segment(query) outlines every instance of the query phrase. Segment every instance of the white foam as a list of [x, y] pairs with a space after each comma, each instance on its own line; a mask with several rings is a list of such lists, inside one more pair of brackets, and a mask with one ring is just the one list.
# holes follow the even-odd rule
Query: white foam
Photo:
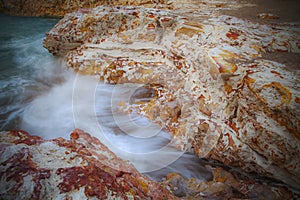
[[[36, 134], [48, 139], [60, 137], [68, 138], [72, 129], [79, 128], [91, 134], [96, 137], [112, 151], [122, 158], [129, 161], [141, 172], [151, 172], [164, 168], [163, 171], [154, 172], [148, 176], [154, 177], [174, 171], [180, 172], [189, 177], [206, 177], [202, 174], [211, 174], [202, 166], [197, 164], [193, 165], [188, 161], [195, 162], [196, 156], [182, 156], [184, 152], [179, 151], [172, 146], [171, 142], [171, 136], [158, 126], [148, 121], [149, 120], [137, 115], [126, 115], [118, 111], [118, 102], [126, 100], [129, 100], [128, 95], [133, 88], [140, 87], [137, 85], [123, 85], [118, 88], [112, 85], [100, 83], [96, 77], [76, 75], [77, 76], [68, 74], [67, 79], [64, 83], [55, 86], [47, 93], [40, 96], [35, 99], [26, 107], [22, 117], [22, 128], [34, 134]], [[165, 167], [178, 159], [183, 161], [177, 161], [176, 167]], [[193, 166], [191, 170], [187, 168]]]
[[62, 84], [54, 86], [49, 92], [41, 95], [34, 99], [25, 109], [22, 115], [22, 119], [21, 128], [29, 132], [40, 136], [46, 139], [51, 139], [59, 137], [69, 138], [69, 134], [74, 128], [73, 118], [72, 111], [72, 94], [73, 80], [70, 75], [70, 79]]

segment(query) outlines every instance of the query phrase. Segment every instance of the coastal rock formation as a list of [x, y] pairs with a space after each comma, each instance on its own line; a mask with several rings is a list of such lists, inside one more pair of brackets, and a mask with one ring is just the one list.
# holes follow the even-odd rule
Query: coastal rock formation
[[147, 177], [141, 174], [129, 163], [116, 157], [112, 152], [97, 139], [82, 131], [77, 129], [72, 132], [69, 141], [62, 138], [50, 140], [44, 140], [39, 137], [30, 135], [26, 132], [20, 131], [1, 132], [0, 137], [0, 199], [177, 199], [167, 190], [159, 184], [151, 180]]
[[[179, 149], [191, 151], [200, 156], [217, 160], [231, 167], [235, 167], [249, 173], [255, 173], [283, 181], [291, 187], [299, 189], [300, 183], [300, 145], [299, 141], [300, 135], [300, 95], [299, 72], [284, 64], [263, 58], [264, 54], [275, 53], [280, 56], [281, 52], [300, 53], [300, 33], [297, 25], [263, 25], [231, 16], [219, 15], [213, 10], [217, 7], [206, 4], [202, 7], [195, 1], [189, 4], [173, 4], [174, 10], [170, 10], [136, 7], [109, 7], [101, 6], [91, 10], [74, 12], [65, 16], [46, 36], [44, 46], [54, 55], [64, 58], [66, 66], [80, 73], [98, 76], [100, 80], [113, 84], [118, 84], [131, 82], [143, 84], [154, 91], [152, 100], [145, 102], [120, 102], [121, 109], [128, 111], [134, 110], [165, 127], [173, 135], [173, 142]], [[222, 3], [222, 8], [230, 6]], [[185, 6], [182, 10], [175, 8]]]

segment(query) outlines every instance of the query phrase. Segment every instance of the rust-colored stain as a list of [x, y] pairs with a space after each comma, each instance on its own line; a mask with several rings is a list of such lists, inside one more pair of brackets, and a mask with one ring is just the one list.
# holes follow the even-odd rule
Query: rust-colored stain
[[231, 39], [235, 40], [239, 38], [238, 37], [241, 35], [239, 33], [233, 32], [229, 31], [231, 32], [226, 33], [226, 36]]
[[283, 77], [279, 72], [272, 70], [271, 69], [271, 73], [272, 73], [281, 78], [283, 78]]
[[300, 98], [299, 97], [295, 97], [295, 102], [299, 104], [300, 104]]
[[152, 24], [148, 24], [147, 28], [148, 30], [155, 29], [155, 25], [151, 23]]
[[168, 22], [172, 20], [172, 18], [166, 17], [165, 17], [161, 19], [161, 22]]
[[8, 192], [13, 194], [17, 192], [21, 187], [24, 183], [24, 178], [29, 175], [33, 176], [32, 181], [34, 182], [33, 186], [33, 190], [34, 190], [31, 196], [31, 199], [36, 200], [40, 199], [40, 195], [42, 187], [42, 183], [41, 183], [44, 179], [48, 179], [50, 176], [50, 169], [38, 168], [35, 162], [33, 162], [31, 153], [30, 152], [28, 148], [24, 147], [19, 151], [15, 152], [10, 158], [0, 164], [3, 166], [9, 165], [11, 166], [4, 171], [2, 169], [0, 172], [0, 178], [2, 178], [5, 174], [6, 178], [6, 181], [10, 181], [12, 180], [15, 182], [14, 185]]
[[[102, 169], [94, 165], [87, 166], [79, 166], [67, 168], [59, 168], [56, 173], [56, 174], [61, 176], [63, 181], [59, 183], [59, 187], [62, 193], [66, 193], [74, 190], [78, 190], [82, 187], [84, 187], [84, 192], [87, 197], [96, 197], [100, 199], [104, 199], [107, 198], [106, 191], [108, 188], [112, 191], [117, 193], [117, 196], [122, 196], [125, 198], [124, 194], [128, 191], [123, 191], [125, 187], [119, 187], [117, 182], [116, 177], [114, 177], [110, 174]], [[127, 184], [124, 181], [123, 184]]]
[[155, 15], [151, 13], [147, 16], [150, 18], [155, 18]]

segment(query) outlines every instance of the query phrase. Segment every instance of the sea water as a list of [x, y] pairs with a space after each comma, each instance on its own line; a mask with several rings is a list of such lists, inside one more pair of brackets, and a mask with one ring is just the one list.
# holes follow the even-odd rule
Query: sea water
[[36, 97], [49, 91], [51, 87], [60, 82], [64, 79], [63, 70], [58, 64], [56, 59], [53, 58], [42, 45], [42, 41], [45, 36], [45, 32], [50, 30], [53, 25], [59, 20], [57, 19], [34, 18], [28, 17], [13, 17], [2, 15], [0, 15], [0, 99], [0, 130], [20, 129], [20, 117], [26, 106]]
[[0, 36], [0, 130], [22, 129], [32, 134], [40, 136], [46, 139], [61, 137], [68, 139], [71, 132], [74, 128], [80, 128], [96, 137], [121, 158], [128, 160], [141, 172], [155, 179], [159, 179], [170, 172], [178, 172], [187, 177], [195, 177], [199, 179], [211, 179], [211, 172], [205, 168], [205, 162], [190, 154], [176, 150], [172, 144], [170, 135], [161, 127], [136, 114], [124, 114], [118, 106], [120, 102], [129, 102], [132, 95], [143, 86], [136, 84], [112, 85], [101, 83], [97, 77], [77, 75], [71, 70], [67, 70], [59, 58], [55, 58], [41, 45], [45, 35], [59, 19], [20, 17], [13, 17], [1, 15], [0, 20], [1, 29]]

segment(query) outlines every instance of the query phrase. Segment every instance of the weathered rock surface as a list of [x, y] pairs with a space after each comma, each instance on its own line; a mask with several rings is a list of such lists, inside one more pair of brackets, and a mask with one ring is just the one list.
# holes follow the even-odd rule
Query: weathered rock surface
[[[95, 75], [105, 82], [116, 84], [130, 82], [146, 84], [156, 91], [155, 97], [149, 102], [139, 102], [135, 104], [122, 103], [124, 109], [130, 110], [134, 109], [165, 127], [173, 134], [173, 141], [179, 148], [194, 151], [197, 155], [218, 160], [229, 166], [238, 167], [247, 172], [254, 172], [280, 180], [293, 187], [299, 189], [300, 183], [300, 145], [299, 141], [300, 135], [300, 96], [299, 71], [281, 63], [261, 58], [265, 53], [276, 52], [280, 57], [280, 52], [300, 53], [300, 33], [298, 25], [263, 25], [225, 15], [218, 15], [213, 11], [218, 6], [194, 2], [173, 4], [182, 10], [168, 10], [138, 7], [98, 7], [92, 10], [75, 12], [66, 15], [47, 35], [43, 45], [54, 55], [63, 57], [67, 66], [81, 73]], [[221, 9], [229, 8], [232, 4], [222, 4]]]
[[37, 1], [33, 0], [5, 0], [0, 2], [0, 7], [4, 12], [12, 15], [25, 16], [47, 16], [62, 17], [67, 13], [75, 11], [79, 9], [90, 9], [97, 6], [104, 5], [136, 5], [134, 6], [141, 5], [147, 7], [155, 7], [161, 4], [165, 5], [165, 7], [168, 7], [165, 0], [120, 0], [116, 1], [110, 0], [69, 0], [65, 1], [57, 0], [41, 0]]
[[177, 173], [172, 173], [168, 174], [166, 178], [162, 183], [173, 192], [177, 196], [183, 199], [250, 199], [268, 199], [273, 200], [277, 199], [279, 200], [283, 198], [288, 199], [295, 199], [298, 197], [284, 187], [279, 185], [271, 185], [265, 181], [264, 182], [254, 181], [250, 179], [245, 179], [237, 178], [230, 172], [226, 170], [221, 167], [217, 167], [213, 169], [213, 180], [209, 181], [200, 181], [196, 179], [192, 178], [188, 179]]
[[177, 199], [170, 192], [160, 185], [141, 174], [129, 163], [116, 157], [112, 152], [97, 139], [82, 131], [77, 129], [72, 132], [69, 140], [59, 138], [51, 140], [44, 140], [39, 137], [30, 135], [23, 131], [19, 131], [1, 132], [0, 137], [0, 199]]
[[[163, 182], [159, 183], [150, 180], [145, 176], [137, 172], [135, 168], [127, 162], [118, 158], [105, 146], [97, 139], [82, 131], [77, 129], [72, 132], [70, 141], [60, 138], [52, 140], [44, 140], [39, 137], [30, 135], [26, 132], [20, 131], [1, 132], [0, 137], [0, 199], [119, 199], [176, 199], [176, 196], [182, 199], [213, 199], [221, 197], [224, 199], [236, 198], [267, 199], [297, 198], [298, 197], [281, 184], [263, 180], [254, 181], [254, 179], [242, 178], [220, 167], [214, 167], [207, 165], [213, 172], [213, 180], [200, 180], [193, 178], [188, 179], [177, 173], [170, 173], [164, 178]], [[174, 196], [168, 191], [169, 189], [174, 195]]]
[[245, 2], [241, 2], [237, 3], [236, 0], [217, 1], [203, 0], [191, 0], [187, 1], [175, 0], [117, 0], [119, 1], [111, 0], [69, 0], [65, 1], [55, 0], [42, 0], [38, 1], [32, 0], [5, 0], [0, 2], [0, 10], [8, 14], [20, 16], [48, 16], [61, 17], [68, 13], [81, 9], [84, 11], [86, 11], [92, 8], [103, 5], [118, 6], [140, 6], [152, 8], [165, 9], [179, 9], [184, 11], [184, 12], [188, 11], [192, 12], [197, 11], [199, 7], [207, 14], [213, 10], [228, 10], [228, 8], [235, 9], [246, 6], [253, 6], [253, 4]]

